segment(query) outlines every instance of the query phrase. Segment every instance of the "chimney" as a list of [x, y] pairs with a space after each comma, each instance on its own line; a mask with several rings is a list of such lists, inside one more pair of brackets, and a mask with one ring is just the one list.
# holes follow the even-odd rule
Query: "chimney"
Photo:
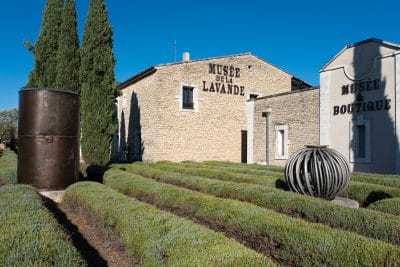
[[184, 52], [182, 56], [183, 60], [183, 62], [190, 61], [190, 56], [189, 52]]

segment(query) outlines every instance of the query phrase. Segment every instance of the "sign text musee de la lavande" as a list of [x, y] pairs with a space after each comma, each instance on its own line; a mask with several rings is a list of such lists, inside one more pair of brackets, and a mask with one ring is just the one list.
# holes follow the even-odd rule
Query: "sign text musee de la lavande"
[[232, 65], [226, 65], [210, 63], [208, 66], [209, 74], [214, 75], [214, 79], [211, 82], [203, 81], [203, 91], [209, 92], [213, 92], [223, 94], [228, 94], [244, 96], [245, 94], [245, 87], [238, 85], [234, 83], [235, 79], [240, 78], [241, 72], [240, 68], [236, 67]]

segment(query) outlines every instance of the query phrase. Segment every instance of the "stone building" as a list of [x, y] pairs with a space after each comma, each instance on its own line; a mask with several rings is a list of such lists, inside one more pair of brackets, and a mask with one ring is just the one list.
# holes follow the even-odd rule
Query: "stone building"
[[118, 160], [129, 161], [139, 160], [148, 161], [170, 160], [174, 161], [193, 160], [220, 160], [264, 164], [284, 165], [291, 154], [305, 145], [326, 145], [339, 151], [349, 160], [352, 170], [379, 173], [400, 173], [400, 53], [400, 45], [376, 39], [369, 39], [346, 46], [320, 69], [320, 88], [313, 87], [283, 70], [249, 53], [196, 60], [190, 60], [186, 52], [182, 62], [157, 65], [147, 69], [119, 85], [121, 94], [118, 98], [118, 112], [119, 130], [115, 137], [113, 148], [113, 157]]
[[328, 145], [342, 153], [349, 161], [353, 170], [358, 171], [378, 173], [395, 173], [400, 174], [400, 154], [399, 149], [400, 123], [400, 45], [391, 43], [377, 39], [369, 39], [346, 46], [320, 69], [320, 144]]
[[253, 139], [254, 155], [253, 162], [259, 164], [284, 165], [291, 154], [299, 149], [304, 148], [304, 145], [319, 145], [319, 88], [314, 87], [307, 89], [281, 93], [257, 98], [252, 104], [254, 107], [254, 112], [252, 130], [253, 128]]
[[[114, 159], [130, 161], [138, 160], [149, 161], [170, 160], [174, 161], [193, 160], [223, 160], [235, 162], [265, 163], [265, 143], [255, 137], [263, 138], [265, 127], [262, 113], [268, 108], [272, 110], [269, 137], [273, 144], [269, 146], [275, 150], [275, 133], [279, 133], [280, 125], [287, 126], [285, 145], [289, 145], [288, 139], [294, 144], [288, 151], [294, 151], [297, 147], [301, 147], [301, 137], [308, 138], [307, 143], [318, 141], [318, 121], [316, 108], [318, 107], [318, 90], [304, 90], [311, 86], [283, 70], [249, 53], [195, 60], [190, 60], [186, 52], [183, 61], [174, 63], [157, 65], [149, 68], [125, 81], [119, 85], [118, 110], [119, 133], [115, 137], [113, 152]], [[310, 113], [310, 117], [301, 116], [295, 108], [300, 106], [305, 112]], [[282, 163], [274, 155], [271, 149], [271, 163]], [[291, 115], [287, 119], [283, 119], [286, 109]], [[306, 104], [309, 95], [314, 104]], [[306, 119], [313, 119], [313, 124], [306, 123]], [[288, 153], [279, 158], [284, 160]], [[308, 126], [314, 128], [309, 130]]]

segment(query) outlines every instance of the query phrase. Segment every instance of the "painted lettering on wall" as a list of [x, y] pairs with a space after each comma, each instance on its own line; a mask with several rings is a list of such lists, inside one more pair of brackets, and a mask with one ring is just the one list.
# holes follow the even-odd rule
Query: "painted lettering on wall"
[[361, 112], [373, 111], [388, 110], [391, 108], [391, 99], [382, 99], [384, 100], [379, 100], [363, 102], [358, 102], [345, 105], [335, 105], [333, 108], [333, 115], [358, 113]]
[[370, 80], [357, 82], [350, 84], [343, 85], [341, 88], [342, 94], [343, 95], [348, 95], [349, 93], [354, 94], [361, 92], [368, 91], [376, 90], [380, 89], [380, 80], [378, 79], [374, 79], [376, 80]]
[[244, 96], [245, 94], [245, 87], [240, 85], [234, 84], [234, 79], [240, 78], [241, 72], [240, 68], [236, 67], [232, 65], [224, 65], [212, 63], [208, 63], [208, 70], [209, 74], [214, 75], [214, 79], [211, 82], [203, 81], [203, 91], [212, 92], [223, 94], [228, 94]]
[[368, 79], [370, 80], [356, 82], [354, 83], [342, 85], [341, 90], [341, 95], [345, 95], [354, 94], [356, 95], [354, 103], [333, 106], [333, 115], [335, 116], [337, 115], [350, 114], [362, 112], [368, 112], [385, 110], [389, 110], [391, 107], [391, 99], [380, 99], [376, 100], [366, 101], [364, 99], [363, 93], [368, 93], [368, 91], [378, 90], [381, 89], [381, 81], [378, 79], [372, 80]]

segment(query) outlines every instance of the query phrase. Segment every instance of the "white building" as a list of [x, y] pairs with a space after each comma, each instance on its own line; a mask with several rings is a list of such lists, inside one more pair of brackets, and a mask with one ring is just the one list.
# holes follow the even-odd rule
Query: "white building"
[[379, 173], [395, 173], [400, 174], [400, 153], [399, 149], [400, 135], [400, 45], [387, 42], [377, 39], [369, 39], [346, 46], [320, 69], [320, 144], [328, 145], [342, 153], [349, 161], [353, 170], [357, 171]]

